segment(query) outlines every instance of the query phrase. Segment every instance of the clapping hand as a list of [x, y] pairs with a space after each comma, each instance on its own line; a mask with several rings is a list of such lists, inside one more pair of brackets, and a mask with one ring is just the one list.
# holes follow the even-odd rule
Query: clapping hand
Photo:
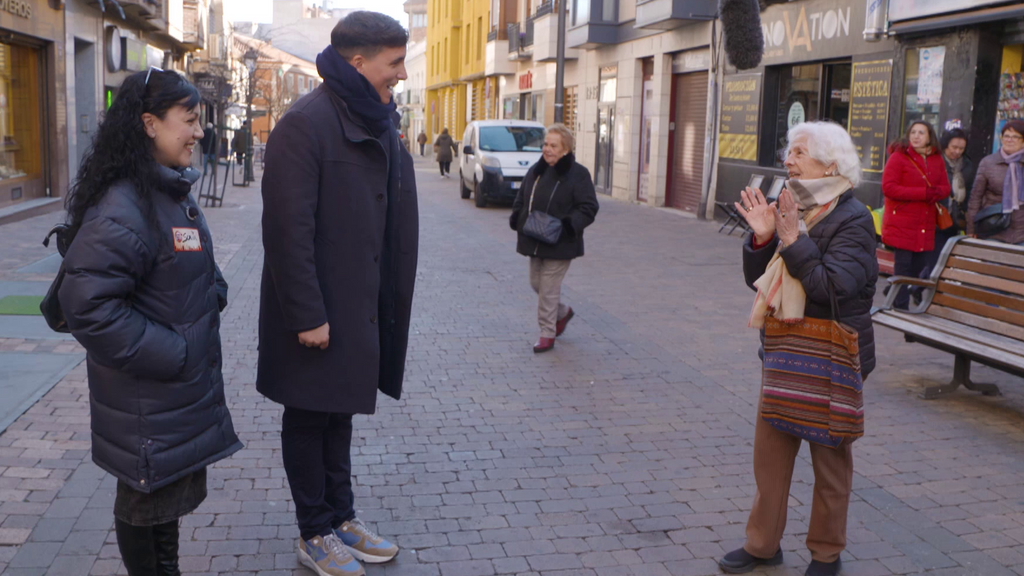
[[799, 236], [799, 225], [800, 219], [799, 208], [793, 198], [792, 194], [788, 189], [784, 189], [780, 194], [778, 202], [772, 204], [775, 223], [775, 229], [783, 246], [788, 246], [795, 242]]
[[755, 242], [759, 245], [767, 244], [772, 239], [776, 230], [775, 203], [769, 204], [759, 188], [746, 187], [741, 193], [741, 201], [735, 203], [736, 210], [742, 215], [753, 232]]

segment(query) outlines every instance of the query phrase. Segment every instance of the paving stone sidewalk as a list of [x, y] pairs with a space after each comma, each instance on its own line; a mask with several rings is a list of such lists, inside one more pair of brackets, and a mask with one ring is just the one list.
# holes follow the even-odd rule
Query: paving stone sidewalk
[[[516, 255], [505, 207], [478, 209], [458, 197], [456, 180], [440, 180], [433, 165], [421, 160], [419, 167], [422, 248], [405, 394], [401, 402], [381, 397], [377, 415], [357, 417], [353, 464], [360, 516], [404, 548], [396, 563], [367, 567], [371, 576], [488, 576], [502, 574], [541, 576], [644, 576], [717, 574], [716, 559], [741, 543], [753, 491], [751, 448], [759, 375], [756, 332], [745, 328], [752, 296], [741, 280], [739, 238], [716, 234], [717, 226], [673, 213], [604, 199], [596, 225], [587, 233], [587, 256], [573, 263], [562, 292], [578, 314], [552, 353], [534, 356], [535, 298], [528, 287], [526, 259]], [[1006, 395], [995, 399], [964, 392], [926, 403], [915, 396], [922, 386], [949, 380], [953, 358], [879, 331], [879, 366], [866, 383], [869, 434], [855, 445], [855, 493], [851, 507], [844, 574], [1024, 574], [1024, 381], [979, 367], [976, 379], [1000, 384]], [[230, 189], [225, 207], [206, 211], [231, 293], [222, 328], [229, 405], [246, 449], [210, 469], [210, 498], [182, 523], [182, 570], [190, 574], [309, 575], [296, 564], [294, 514], [279, 454], [280, 407], [263, 399], [254, 389], [261, 252], [259, 189]], [[88, 397], [84, 366], [79, 366], [0, 436], [0, 570], [6, 575], [105, 575], [123, 573], [111, 527], [114, 481], [90, 462]], [[757, 574], [800, 575], [809, 559], [804, 546], [813, 476], [804, 449], [794, 475], [783, 566]], [[46, 231], [52, 216], [0, 227], [0, 280], [49, 253], [19, 241]], [[0, 341], [0, 347], [41, 345]]]

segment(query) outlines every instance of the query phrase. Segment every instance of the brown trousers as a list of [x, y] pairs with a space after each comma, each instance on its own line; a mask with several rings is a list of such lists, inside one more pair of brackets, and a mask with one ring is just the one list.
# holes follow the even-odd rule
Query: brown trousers
[[[757, 488], [746, 531], [747, 540], [744, 549], [754, 557], [769, 558], [779, 549], [787, 519], [789, 493], [795, 462], [802, 439], [775, 429], [762, 418], [758, 409], [754, 445], [754, 473]], [[847, 515], [852, 487], [853, 468], [852, 445], [847, 441], [835, 449], [809, 442], [814, 475], [813, 500], [806, 544], [814, 560], [829, 563], [835, 561], [846, 546]]]
[[556, 335], [556, 322], [567, 315], [569, 307], [560, 301], [561, 284], [571, 264], [571, 260], [548, 259], [536, 257], [529, 258], [531, 288], [538, 294], [538, 321], [541, 337], [553, 339]]

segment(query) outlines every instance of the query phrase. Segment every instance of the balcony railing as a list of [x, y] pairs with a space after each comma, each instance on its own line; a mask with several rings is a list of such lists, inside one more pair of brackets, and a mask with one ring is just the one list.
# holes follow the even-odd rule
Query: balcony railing
[[536, 15], [527, 18], [525, 29], [521, 43], [522, 47], [528, 47], [533, 45], [534, 37], [534, 22]]
[[508, 47], [509, 55], [518, 54], [521, 44], [520, 28], [519, 23], [512, 23], [507, 25]]
[[498, 38], [498, 31], [499, 30], [495, 29], [489, 32], [487, 36], [487, 42], [491, 42], [497, 40]]
[[539, 17], [553, 12], [558, 4], [552, 0], [546, 0], [539, 5], [536, 10], [535, 17]]

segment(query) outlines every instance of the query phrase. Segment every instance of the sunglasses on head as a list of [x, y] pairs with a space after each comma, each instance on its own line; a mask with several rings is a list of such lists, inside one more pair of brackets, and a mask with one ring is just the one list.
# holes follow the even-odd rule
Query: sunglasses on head
[[165, 71], [161, 68], [155, 67], [156, 66], [151, 66], [148, 71], [147, 74], [144, 85], [148, 85], [149, 80], [151, 75], [154, 70], [161, 72]]

